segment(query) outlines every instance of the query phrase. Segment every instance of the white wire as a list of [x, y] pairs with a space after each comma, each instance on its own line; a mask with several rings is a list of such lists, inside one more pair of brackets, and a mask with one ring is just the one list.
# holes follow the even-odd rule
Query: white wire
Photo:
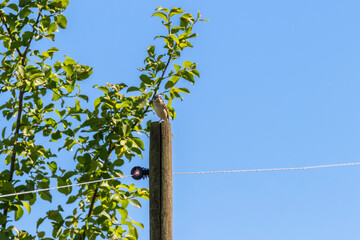
[[2, 195], [0, 195], [0, 199], [2, 197], [6, 197], [20, 195], [40, 192], [47, 191], [64, 188], [75, 186], [87, 185], [88, 184], [94, 183], [101, 182], [123, 178], [129, 177], [132, 175], [126, 175], [128, 176], [124, 176], [112, 178], [102, 179], [85, 182], [68, 185], [54, 187], [48, 188], [40, 189], [29, 191], [14, 193]]
[[225, 173], [231, 173], [250, 172], [255, 172], [274, 171], [278, 171], [297, 170], [304, 170], [320, 168], [339, 167], [345, 166], [349, 166], [360, 165], [360, 162], [356, 162], [354, 163], [348, 163], [338, 164], [326, 165], [310, 166], [304, 167], [284, 168], [261, 169], [256, 169], [236, 170], [232, 170], [218, 171], [192, 172], [172, 173], [175, 175], [196, 174], [206, 174]]
[[[260, 169], [255, 169], [235, 170], [213, 171], [191, 172], [187, 172], [173, 173], [173, 175], [199, 174], [207, 174], [228, 173], [232, 173], [253, 172], [276, 171], [300, 170], [304, 170], [322, 168], [336, 167], [360, 165], [360, 162], [355, 162], [353, 163], [345, 163], [339, 164], [325, 165], [309, 166], [305, 167], [283, 168]], [[113, 178], [103, 179], [91, 181], [79, 183], [68, 185], [60, 186], [49, 188], [40, 189], [29, 191], [15, 193], [0, 195], [0, 198], [12, 196], [22, 195], [24, 194], [41, 192], [64, 188], [75, 186], [79, 186], [94, 183], [107, 181], [130, 177], [133, 175], [128, 175], [126, 176], [117, 177]]]

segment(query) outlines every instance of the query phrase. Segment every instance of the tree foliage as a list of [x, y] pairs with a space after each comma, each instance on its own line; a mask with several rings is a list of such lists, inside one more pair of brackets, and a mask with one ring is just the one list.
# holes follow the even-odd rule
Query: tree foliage
[[[165, 46], [157, 51], [154, 45], [148, 46], [146, 55], [137, 86], [128, 86], [124, 83], [93, 86], [100, 90], [92, 109], [85, 108], [84, 103], [89, 101], [89, 97], [81, 91], [79, 83], [87, 80], [92, 73], [92, 67], [80, 64], [66, 55], [62, 62], [54, 57], [59, 51], [55, 46], [43, 52], [33, 47], [33, 43], [45, 39], [55, 40], [55, 35], [58, 30], [67, 28], [67, 20], [63, 13], [70, 0], [20, 0], [16, 2], [5, 0], [0, 6], [0, 14], [2, 25], [0, 29], [0, 39], [2, 43], [0, 74], [0, 105], [1, 117], [0, 158], [7, 167], [0, 172], [0, 194], [4, 194], [48, 188], [51, 182], [61, 186], [90, 181], [123, 176], [121, 168], [125, 162], [141, 155], [145, 148], [139, 134], [148, 134], [150, 121], [144, 120], [152, 111], [152, 100], [156, 93], [161, 93], [167, 101], [170, 117], [175, 118], [176, 114], [172, 104], [173, 100], [191, 92], [180, 85], [183, 80], [194, 83], [196, 77], [201, 77], [196, 69], [196, 63], [185, 61], [178, 65], [183, 50], [193, 47], [190, 40], [198, 35], [192, 31], [193, 27], [200, 19], [200, 13], [196, 18], [179, 8], [169, 9], [158, 7], [152, 16], [160, 18], [166, 30], [166, 34], [155, 37], [163, 40]], [[148, 189], [138, 188], [133, 184], [127, 185], [118, 180], [92, 184], [57, 189], [68, 198], [66, 204], [72, 207], [74, 211], [66, 212], [60, 204], [56, 209], [44, 211], [43, 217], [37, 220], [36, 233], [15, 224], [26, 211], [31, 212], [31, 207], [41, 199], [52, 202], [53, 198], [50, 191], [7, 197], [0, 197], [0, 223], [2, 227], [0, 239], [95, 239], [99, 237], [106, 239], [138, 239], [137, 227], [144, 227], [128, 216], [127, 205], [131, 204], [141, 208], [138, 198], [148, 199]], [[72, 152], [76, 167], [68, 171], [59, 158], [61, 151]], [[41, 224], [46, 221], [51, 223], [52, 231], [42, 231]]]

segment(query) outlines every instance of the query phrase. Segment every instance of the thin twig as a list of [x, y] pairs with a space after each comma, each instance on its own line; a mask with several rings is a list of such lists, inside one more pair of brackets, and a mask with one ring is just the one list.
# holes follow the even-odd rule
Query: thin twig
[[[157, 93], [157, 91], [159, 88], [164, 76], [166, 71], [168, 67], [170, 62], [171, 62], [172, 57], [173, 56], [169, 55], [169, 58], [166, 64], [159, 81], [157, 85], [154, 90], [154, 92], [152, 96], [148, 106], [147, 106], [143, 112], [143, 116], [141, 117], [145, 117], [144, 116], [148, 110], [154, 98]], [[140, 120], [138, 119], [137, 119], [132, 126], [132, 129], [138, 124]]]

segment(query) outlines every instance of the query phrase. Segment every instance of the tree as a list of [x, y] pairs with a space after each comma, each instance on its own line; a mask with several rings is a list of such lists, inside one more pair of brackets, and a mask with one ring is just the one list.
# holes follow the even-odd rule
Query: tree
[[[138, 86], [128, 86], [124, 83], [93, 86], [100, 90], [99, 97], [95, 99], [93, 110], [82, 107], [90, 98], [80, 90], [79, 81], [85, 81], [92, 73], [92, 68], [78, 63], [69, 57], [61, 61], [54, 57], [59, 50], [53, 47], [44, 52], [34, 48], [32, 43], [46, 39], [55, 40], [55, 33], [60, 29], [66, 29], [67, 20], [63, 13], [70, 0], [20, 0], [16, 2], [5, 0], [0, 6], [0, 14], [2, 25], [0, 29], [0, 39], [3, 45], [0, 73], [0, 110], [2, 114], [1, 121], [0, 155], [7, 167], [0, 172], [0, 195], [46, 188], [53, 182], [60, 186], [122, 176], [121, 166], [136, 156], [141, 156], [145, 146], [139, 134], [148, 135], [150, 121], [144, 121], [152, 111], [152, 100], [156, 94], [161, 93], [167, 101], [170, 116], [173, 120], [177, 116], [171, 102], [176, 98], [182, 99], [182, 95], [191, 93], [187, 88], [178, 87], [182, 79], [194, 83], [196, 77], [200, 77], [195, 63], [188, 61], [177, 64], [183, 50], [192, 46], [190, 39], [198, 35], [192, 32], [193, 27], [200, 19], [200, 12], [195, 19], [190, 13], [186, 13], [180, 8], [169, 9], [158, 7], [153, 15], [160, 18], [166, 30], [166, 35], [155, 37], [161, 39], [166, 43], [160, 51], [156, 51], [154, 44], [148, 47]], [[16, 221], [22, 217], [25, 208], [30, 214], [31, 208], [37, 201], [37, 196], [46, 201], [52, 202], [52, 194], [48, 191], [0, 198], [0, 209], [1, 239], [95, 239], [99, 237], [109, 239], [138, 239], [138, 234], [136, 226], [143, 227], [128, 216], [127, 207], [129, 203], [137, 207], [141, 206], [137, 198], [148, 198], [148, 189], [136, 188], [134, 184], [126, 185], [118, 179], [109, 181], [84, 185], [75, 188], [67, 187], [57, 190], [68, 197], [66, 204], [70, 204], [74, 207], [71, 213], [64, 211], [62, 206], [44, 213], [44, 217], [37, 220], [36, 236], [24, 229], [19, 231]], [[76, 169], [67, 170], [58, 159], [62, 152], [72, 151]], [[41, 224], [45, 221], [51, 222], [52, 232], [41, 231]], [[46, 147], [38, 143], [44, 139], [48, 140]], [[174, 24], [173, 18], [180, 19], [179, 24]]]

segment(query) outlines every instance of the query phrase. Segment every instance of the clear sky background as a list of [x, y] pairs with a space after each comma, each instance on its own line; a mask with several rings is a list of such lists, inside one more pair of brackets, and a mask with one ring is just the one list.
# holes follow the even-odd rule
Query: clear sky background
[[[201, 77], [183, 102], [175, 102], [178, 117], [172, 122], [173, 134], [173, 172], [291, 167], [295, 167], [360, 161], [360, 15], [360, 2], [347, 0], [308, 0], [296, 1], [274, 0], [237, 1], [233, 0], [214, 1], [196, 0], [168, 1], [72, 0], [65, 14], [68, 19], [68, 29], [58, 33], [56, 43], [40, 46], [45, 48], [52, 46], [58, 47], [63, 55], [68, 55], [81, 63], [94, 67], [94, 74], [81, 88], [94, 97], [100, 92], [91, 88], [96, 84], [125, 82], [130, 85], [139, 81], [137, 68], [142, 67], [147, 46], [153, 43], [153, 37], [162, 33], [163, 29], [158, 18], [150, 18], [157, 5], [168, 7], [177, 6], [195, 14], [200, 10], [203, 16], [211, 21], [199, 23], [194, 30], [200, 35], [193, 43], [194, 48], [186, 50], [182, 59], [197, 62]], [[243, 173], [204, 175], [174, 175], [174, 240], [220, 239], [273, 240], [317, 240], [360, 239], [360, 166], [299, 171]], [[145, 224], [145, 230], [140, 230], [140, 240], [149, 240], [148, 201], [142, 201], [143, 209], [131, 208], [132, 217]], [[51, 205], [42, 202], [33, 208], [34, 217], [24, 216], [24, 223], [36, 225], [31, 220], [38, 216], [44, 216], [46, 207], [54, 208], [67, 199], [59, 195]], [[143, 160], [137, 158], [123, 169], [127, 175], [133, 165], [148, 166], [148, 152]], [[136, 182], [138, 186], [148, 187], [148, 179]], [[73, 164], [70, 156], [64, 163]], [[128, 184], [133, 179], [125, 179]]]

